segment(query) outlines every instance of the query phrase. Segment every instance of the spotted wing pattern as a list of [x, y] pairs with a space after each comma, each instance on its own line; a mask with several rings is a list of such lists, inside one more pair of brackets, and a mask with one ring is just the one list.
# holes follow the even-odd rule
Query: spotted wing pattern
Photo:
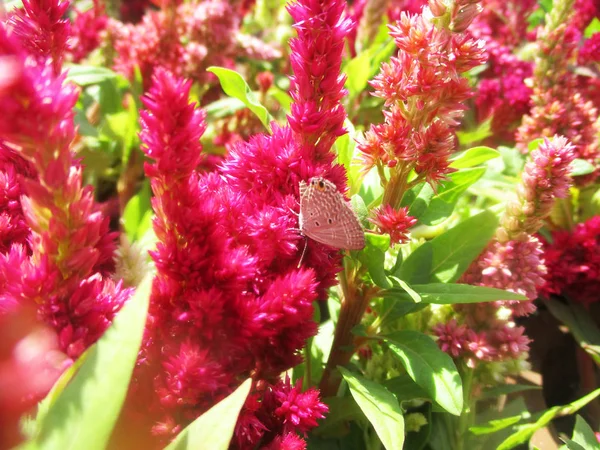
[[357, 250], [364, 248], [365, 244], [364, 231], [357, 216], [349, 204], [333, 183], [321, 177], [313, 177], [307, 185], [303, 180], [300, 184], [300, 229], [305, 235], [318, 242], [335, 248]]

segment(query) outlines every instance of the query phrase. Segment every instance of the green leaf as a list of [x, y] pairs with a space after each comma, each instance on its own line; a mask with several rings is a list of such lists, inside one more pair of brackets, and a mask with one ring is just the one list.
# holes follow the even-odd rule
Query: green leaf
[[359, 54], [348, 62], [343, 69], [343, 71], [347, 76], [345, 85], [351, 98], [355, 98], [367, 88], [368, 81], [371, 77], [371, 60], [372, 56], [370, 51], [366, 50]]
[[397, 450], [402, 449], [404, 441], [404, 420], [401, 409], [395, 396], [385, 388], [379, 384], [353, 373], [341, 367], [338, 367], [344, 379], [348, 384], [352, 396], [372, 425], [385, 448], [389, 450]]
[[598, 364], [600, 364], [600, 330], [589, 313], [583, 306], [573, 303], [565, 304], [553, 299], [548, 299], [544, 303], [548, 308], [552, 315], [565, 324], [583, 349], [591, 355]]
[[600, 444], [596, 438], [593, 430], [585, 420], [579, 415], [577, 415], [574, 429], [573, 434], [572, 441], [576, 443], [581, 445], [584, 449], [589, 450], [600, 450]]
[[423, 300], [422, 299], [419, 293], [412, 288], [404, 281], [396, 277], [390, 276], [391, 279], [396, 283], [397, 283], [404, 293], [407, 294], [414, 303], [419, 303]]
[[282, 109], [285, 113], [289, 113], [291, 109], [291, 105], [293, 100], [289, 94], [276, 86], [271, 86], [267, 92], [267, 94], [275, 99], [280, 105]]
[[342, 135], [337, 138], [334, 144], [334, 149], [337, 155], [337, 162], [343, 165], [346, 170], [347, 178], [348, 176], [349, 193], [352, 197], [357, 194], [360, 188], [360, 168], [358, 165], [352, 164], [356, 145], [356, 131], [350, 120], [346, 119], [344, 123], [347, 133]]
[[255, 95], [241, 75], [234, 71], [226, 68], [211, 66], [207, 70], [217, 76], [223, 90], [228, 96], [236, 98], [244, 103], [261, 121], [270, 133], [270, 122], [273, 120], [266, 108], [257, 100]]
[[151, 192], [149, 182], [144, 182], [139, 192], [130, 199], [125, 208], [122, 217], [124, 228], [128, 238], [132, 241], [137, 240], [142, 237], [149, 227], [150, 223], [147, 217], [152, 217], [151, 198]]
[[383, 386], [395, 395], [399, 403], [410, 401], [417, 399], [422, 399], [432, 401], [431, 396], [422, 388], [406, 373], [383, 382]]
[[538, 429], [545, 427], [552, 420], [557, 417], [563, 416], [575, 413], [600, 395], [600, 388], [591, 393], [565, 406], [556, 406], [543, 412], [535, 422], [528, 424], [519, 427], [518, 431], [514, 433], [506, 439], [498, 446], [498, 450], [508, 450], [528, 441]]
[[18, 8], [22, 8], [23, 6], [23, 1], [21, 0], [8, 0], [4, 3], [5, 11], [10, 13], [13, 9]]
[[314, 433], [320, 436], [338, 436], [345, 433], [346, 423], [350, 421], [355, 420], [362, 417], [361, 410], [356, 402], [350, 397], [329, 397], [324, 399], [324, 403], [330, 408], [324, 420], [320, 421], [318, 428], [314, 429]]
[[594, 34], [600, 32], [600, 21], [598, 17], [594, 17], [590, 23], [586, 28], [584, 31], [584, 36], [586, 39], [591, 37]]
[[384, 268], [385, 256], [385, 252], [389, 247], [390, 239], [388, 235], [378, 235], [371, 233], [365, 233], [365, 239], [366, 243], [365, 248], [358, 253], [358, 259], [367, 269], [374, 283], [383, 288], [391, 288], [392, 286], [386, 275]]
[[495, 233], [498, 223], [498, 218], [491, 212], [485, 211], [462, 222], [433, 239], [423, 244], [410, 254], [401, 266], [397, 276], [411, 285], [433, 283], [451, 283], [457, 281], [471, 263], [484, 249]]
[[552, 9], [553, 4], [553, 0], [538, 0], [538, 8], [531, 13], [527, 18], [527, 21], [529, 25], [528, 30], [531, 30], [544, 23], [545, 17]]
[[479, 168], [474, 168], [464, 169], [453, 173], [448, 176], [449, 180], [442, 183], [438, 190], [437, 194], [431, 200], [426, 210], [420, 213], [411, 207], [409, 214], [419, 219], [419, 223], [431, 226], [438, 225], [449, 217], [454, 210], [456, 204], [463, 193], [486, 173], [486, 167]]
[[483, 146], [478, 146], [466, 150], [454, 156], [450, 165], [451, 168], [457, 169], [461, 169], [473, 167], [483, 163], [491, 159], [497, 158], [500, 156], [500, 152], [489, 147]]
[[227, 450], [229, 446], [239, 414], [251, 389], [252, 383], [252, 379], [248, 379], [242, 384], [235, 391], [203, 414], [182, 431], [164, 450], [171, 450], [198, 449], [205, 448], [209, 443], [211, 450]]
[[38, 447], [46, 449], [82, 448], [91, 449], [105, 449], [124, 401], [143, 335], [152, 281], [152, 277], [146, 277], [133, 296], [118, 314], [111, 325], [96, 344], [89, 349], [87, 357], [79, 371], [50, 408], [42, 424], [39, 435], [34, 440]]
[[466, 131], [459, 131], [456, 133], [461, 146], [465, 146], [470, 145], [474, 143], [482, 141], [493, 134], [491, 130], [491, 118], [479, 124], [475, 129]]
[[[463, 304], [488, 302], [502, 300], [512, 300], [523, 301], [528, 300], [526, 296], [508, 291], [489, 287], [460, 284], [433, 283], [421, 285], [411, 285], [412, 289], [420, 298], [423, 303], [432, 304]], [[400, 287], [388, 289], [381, 295], [394, 298], [399, 301], [410, 302], [414, 301], [413, 296]]]
[[495, 433], [501, 430], [512, 426], [518, 423], [524, 419], [522, 415], [513, 416], [500, 419], [491, 420], [483, 424], [470, 427], [469, 430], [472, 433], [476, 435], [482, 435]]
[[594, 172], [596, 169], [594, 165], [587, 161], [582, 159], [576, 158], [578, 159], [574, 159], [570, 165], [571, 170], [570, 175], [574, 177], [577, 176], [587, 175]]
[[409, 375], [419, 386], [425, 390], [434, 401], [451, 414], [459, 416], [463, 408], [463, 394], [460, 376], [451, 357], [440, 349], [432, 338], [420, 332], [412, 330], [402, 330], [381, 337], [387, 344], [392, 351], [400, 360]]
[[104, 67], [86, 66], [82, 65], [70, 64], [65, 66], [69, 70], [66, 79], [75, 83], [81, 86], [85, 86], [102, 83], [103, 81], [113, 80], [117, 77], [117, 73]]
[[226, 97], [215, 101], [203, 107], [208, 117], [215, 119], [219, 119], [231, 115], [237, 111], [246, 107], [246, 105], [240, 100], [236, 98], [230, 97]]
[[479, 399], [483, 400], [488, 399], [495, 398], [500, 396], [509, 394], [518, 393], [529, 390], [542, 390], [541, 386], [531, 385], [509, 384], [502, 384], [487, 388], [483, 389], [482, 393]]

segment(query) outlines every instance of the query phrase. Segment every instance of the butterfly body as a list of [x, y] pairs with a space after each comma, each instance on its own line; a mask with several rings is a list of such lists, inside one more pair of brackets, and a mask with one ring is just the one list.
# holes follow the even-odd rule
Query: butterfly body
[[300, 210], [299, 219], [300, 229], [303, 234], [318, 242], [336, 248], [354, 250], [361, 250], [365, 245], [364, 231], [357, 216], [351, 206], [333, 183], [321, 177], [312, 177], [308, 183], [300, 181]]

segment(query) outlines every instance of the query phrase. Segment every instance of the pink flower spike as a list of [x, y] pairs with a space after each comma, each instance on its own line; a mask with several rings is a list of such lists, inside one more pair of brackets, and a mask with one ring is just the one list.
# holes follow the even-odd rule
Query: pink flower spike
[[36, 58], [39, 63], [43, 63], [49, 58], [52, 62], [54, 76], [60, 73], [70, 34], [70, 20], [63, 18], [70, 4], [69, 0], [23, 0], [23, 9], [18, 9], [11, 20], [15, 35], [18, 36], [23, 45], [30, 54]]

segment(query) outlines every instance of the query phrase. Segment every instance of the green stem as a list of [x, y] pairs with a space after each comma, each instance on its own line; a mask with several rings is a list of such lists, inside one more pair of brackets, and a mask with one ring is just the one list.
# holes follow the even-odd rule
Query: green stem
[[465, 442], [465, 437], [472, 422], [475, 410], [474, 404], [471, 404], [472, 400], [472, 390], [474, 375], [474, 370], [468, 367], [463, 363], [460, 371], [462, 375], [463, 385], [463, 410], [459, 418], [458, 425], [455, 436], [455, 443], [454, 450], [462, 450]]

